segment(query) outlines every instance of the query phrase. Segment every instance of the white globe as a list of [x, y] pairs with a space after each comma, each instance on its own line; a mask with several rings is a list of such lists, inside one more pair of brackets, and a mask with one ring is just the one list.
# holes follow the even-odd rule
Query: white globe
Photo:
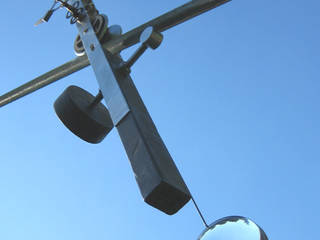
[[209, 226], [209, 228], [205, 229], [199, 237], [198, 240], [268, 240], [267, 236], [261, 228], [248, 218], [236, 216], [233, 216], [224, 218], [218, 220]]

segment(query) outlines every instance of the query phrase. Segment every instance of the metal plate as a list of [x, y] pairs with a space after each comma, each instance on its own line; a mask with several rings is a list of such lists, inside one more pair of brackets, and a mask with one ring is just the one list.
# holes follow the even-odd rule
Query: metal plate
[[[77, 27], [80, 35], [87, 55], [95, 74], [99, 84], [100, 89], [103, 95], [111, 116], [113, 122], [115, 126], [119, 123], [124, 116], [130, 111], [125, 98], [122, 93], [119, 87], [112, 68], [96, 35], [93, 27], [88, 16], [80, 22], [82, 23], [77, 23]], [[79, 6], [83, 7], [82, 2]]]

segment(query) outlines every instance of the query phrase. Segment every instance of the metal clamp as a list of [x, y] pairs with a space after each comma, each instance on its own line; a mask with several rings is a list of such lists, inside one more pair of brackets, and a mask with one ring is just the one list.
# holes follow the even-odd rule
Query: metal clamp
[[143, 32], [140, 35], [140, 41], [141, 45], [136, 51], [122, 67], [124, 71], [130, 72], [130, 69], [134, 64], [142, 55], [148, 48], [155, 49], [159, 47], [163, 40], [163, 36], [161, 33], [154, 31], [153, 27], [149, 27], [145, 28]]

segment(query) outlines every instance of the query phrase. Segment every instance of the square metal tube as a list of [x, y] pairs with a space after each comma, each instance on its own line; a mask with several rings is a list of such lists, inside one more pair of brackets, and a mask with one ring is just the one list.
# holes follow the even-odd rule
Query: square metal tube
[[[127, 101], [130, 111], [116, 126], [129, 159], [142, 195], [146, 203], [170, 215], [174, 214], [179, 210], [190, 200], [191, 196], [187, 187], [157, 130], [129, 74], [122, 74], [121, 72], [116, 74], [120, 88]], [[113, 56], [109, 55], [108, 59], [120, 67], [123, 60], [118, 56]]]
[[80, 23], [76, 23], [87, 55], [95, 74], [102, 93], [114, 124], [117, 128], [123, 144], [125, 148], [142, 195], [146, 203], [170, 215], [175, 213], [185, 205], [191, 198], [190, 194], [178, 170], [160, 136], [138, 92], [130, 76], [126, 71], [122, 71], [123, 62], [119, 55], [112, 55], [104, 51], [100, 43], [95, 34], [89, 17], [87, 17]]

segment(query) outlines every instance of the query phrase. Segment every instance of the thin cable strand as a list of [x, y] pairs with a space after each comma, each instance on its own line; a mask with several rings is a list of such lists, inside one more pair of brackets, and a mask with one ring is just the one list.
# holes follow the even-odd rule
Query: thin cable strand
[[196, 209], [204, 224], [206, 228], [209, 228], [209, 226], [205, 220], [196, 202], [194, 198], [193, 197], [192, 195], [191, 198], [195, 207], [196, 207]]

